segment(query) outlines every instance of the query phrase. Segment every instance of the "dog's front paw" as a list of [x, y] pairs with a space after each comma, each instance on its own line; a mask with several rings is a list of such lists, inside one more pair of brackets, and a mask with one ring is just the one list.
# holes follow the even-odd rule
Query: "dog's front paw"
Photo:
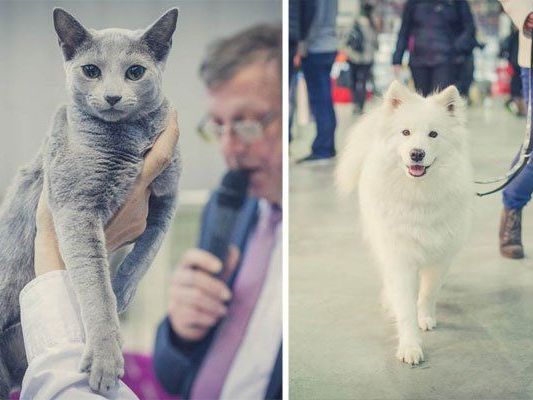
[[115, 388], [119, 380], [124, 374], [124, 360], [121, 349], [121, 340], [119, 332], [104, 335], [100, 335], [92, 341], [88, 341], [86, 345], [80, 366], [81, 372], [89, 372], [89, 384], [91, 389], [103, 395], [105, 395]]
[[426, 331], [430, 331], [434, 329], [436, 327], [437, 323], [435, 318], [430, 316], [419, 316], [418, 319], [418, 324], [421, 330]]
[[424, 357], [422, 349], [420, 345], [414, 341], [400, 341], [396, 355], [396, 357], [401, 361], [413, 365], [417, 365], [421, 362], [424, 361]]

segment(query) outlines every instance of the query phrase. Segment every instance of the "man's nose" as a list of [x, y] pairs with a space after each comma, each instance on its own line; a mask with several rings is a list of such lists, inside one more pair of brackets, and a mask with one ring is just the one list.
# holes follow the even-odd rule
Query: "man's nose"
[[242, 152], [246, 149], [246, 145], [244, 141], [236, 134], [230, 126], [225, 126], [222, 135], [222, 141], [225, 148], [229, 151], [233, 153], [237, 153], [237, 154]]

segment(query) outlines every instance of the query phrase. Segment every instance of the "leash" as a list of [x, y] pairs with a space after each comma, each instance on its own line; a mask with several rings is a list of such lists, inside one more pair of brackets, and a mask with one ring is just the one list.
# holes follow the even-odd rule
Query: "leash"
[[492, 178], [484, 180], [475, 181], [476, 184], [490, 184], [504, 181], [502, 184], [494, 189], [484, 193], [477, 193], [478, 196], [481, 197], [495, 193], [501, 190], [511, 183], [516, 176], [518, 176], [530, 160], [533, 149], [533, 133], [531, 129], [532, 127], [532, 80], [533, 58], [533, 39], [532, 42], [530, 52], [531, 60], [530, 58], [529, 81], [529, 92], [526, 129], [522, 145], [520, 149], [520, 156], [516, 163], [512, 167], [504, 176], [496, 178]]

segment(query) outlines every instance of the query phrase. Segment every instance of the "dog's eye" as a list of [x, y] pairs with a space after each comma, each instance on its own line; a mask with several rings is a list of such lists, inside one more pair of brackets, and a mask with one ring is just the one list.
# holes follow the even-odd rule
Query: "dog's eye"
[[402, 133], [404, 136], [408, 136], [410, 135], [410, 131], [406, 129], [407, 130], [403, 130]]
[[432, 131], [429, 133], [429, 137], [434, 138], [435, 138], [439, 135], [438, 134], [436, 131]]

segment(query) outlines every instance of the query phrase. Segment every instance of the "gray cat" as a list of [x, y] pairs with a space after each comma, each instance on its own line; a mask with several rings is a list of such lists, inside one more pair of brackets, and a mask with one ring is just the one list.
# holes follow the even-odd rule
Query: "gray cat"
[[11, 387], [19, 385], [27, 367], [21, 334], [18, 296], [23, 286], [35, 276], [33, 263], [36, 207], [42, 190], [46, 192], [55, 224], [61, 253], [79, 302], [86, 335], [86, 344], [79, 370], [90, 372], [89, 382], [92, 389], [105, 394], [115, 386], [124, 368], [117, 311], [122, 312], [133, 297], [137, 284], [155, 257], [175, 210], [180, 166], [177, 147], [170, 164], [152, 184], [146, 231], [137, 239], [133, 248], [111, 277], [105, 244], [104, 227], [124, 202], [143, 165], [143, 156], [164, 128], [170, 106], [161, 89], [162, 74], [176, 25], [179, 10], [171, 9], [145, 31], [134, 31], [119, 29], [94, 30], [85, 28], [65, 10], [54, 9], [54, 23], [64, 57], [70, 104], [61, 107], [55, 115], [51, 130], [35, 160], [20, 171], [10, 188], [0, 210], [0, 380], [0, 398], [6, 398]]

